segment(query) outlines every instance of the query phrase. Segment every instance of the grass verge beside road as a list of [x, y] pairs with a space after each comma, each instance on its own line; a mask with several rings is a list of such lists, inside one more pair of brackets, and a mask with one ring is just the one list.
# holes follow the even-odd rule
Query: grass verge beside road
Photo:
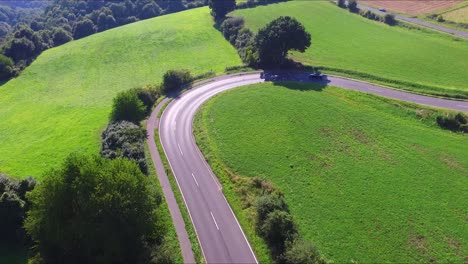
[[338, 262], [463, 262], [467, 255], [468, 235], [465, 220], [468, 214], [465, 204], [468, 182], [468, 151], [465, 147], [468, 143], [466, 135], [453, 133], [439, 128], [434, 120], [441, 110], [433, 109], [353, 91], [336, 88], [294, 83], [265, 83], [236, 89], [215, 97], [205, 104], [195, 120], [194, 129], [197, 141], [205, 156], [225, 187], [224, 191], [239, 218], [245, 231], [253, 226], [252, 217], [248, 209], [236, 207], [243, 194], [225, 175], [229, 173], [241, 177], [262, 177], [273, 182], [284, 194], [300, 232], [306, 239], [314, 242], [326, 258]]

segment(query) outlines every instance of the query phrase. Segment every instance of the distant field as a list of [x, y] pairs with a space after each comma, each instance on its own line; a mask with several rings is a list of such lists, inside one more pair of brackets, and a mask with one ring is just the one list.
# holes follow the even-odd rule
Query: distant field
[[376, 7], [382, 7], [395, 12], [408, 14], [411, 15], [416, 15], [432, 13], [452, 7], [464, 1], [462, 0], [401, 0], [372, 0], [368, 1], [361, 1], [363, 4]]
[[312, 36], [312, 47], [304, 53], [293, 52], [292, 57], [306, 64], [310, 64], [314, 66], [323, 66], [347, 72], [352, 76], [362, 78], [370, 75], [366, 79], [381, 81], [399, 88], [434, 94], [453, 96], [462, 96], [468, 99], [468, 76], [465, 71], [468, 67], [468, 60], [462, 59], [468, 57], [468, 41], [462, 40], [455, 40], [445, 35], [433, 32], [427, 32], [399, 27], [393, 27], [366, 19], [339, 8], [326, 1], [293, 1], [289, 2], [235, 11], [233, 15], [246, 17], [246, 26], [256, 31], [277, 17], [287, 15], [293, 16], [303, 23]]
[[228, 66], [240, 65], [241, 61], [234, 49], [214, 27], [207, 7], [164, 16], [117, 28], [76, 41], [46, 51], [18, 77], [0, 87], [0, 172], [21, 177], [28, 175], [40, 176], [43, 171], [59, 162], [72, 151], [81, 150], [88, 153], [98, 153], [101, 129], [106, 125], [113, 97], [117, 92], [150, 83], [160, 82], [163, 73], [169, 69], [185, 68], [192, 70], [194, 74], [199, 74], [212, 70], [220, 73]]
[[[331, 87], [322, 88], [308, 84], [287, 83], [279, 84], [266, 83], [232, 90], [212, 99], [200, 110], [194, 131], [205, 131], [196, 137], [204, 153], [210, 157], [210, 162], [219, 161], [234, 174], [248, 177], [259, 176], [269, 179], [283, 192], [302, 235], [314, 242], [326, 257], [338, 263], [348, 263], [352, 261], [359, 263], [417, 263], [442, 262], [463, 263], [468, 259], [468, 230], [466, 226], [468, 211], [466, 204], [468, 177], [468, 137], [439, 129], [433, 119], [433, 110], [421, 109], [370, 95]], [[425, 117], [422, 121], [417, 115]]]
[[468, 23], [468, 6], [452, 11], [448, 12], [443, 14], [444, 19], [456, 22], [463, 23]]

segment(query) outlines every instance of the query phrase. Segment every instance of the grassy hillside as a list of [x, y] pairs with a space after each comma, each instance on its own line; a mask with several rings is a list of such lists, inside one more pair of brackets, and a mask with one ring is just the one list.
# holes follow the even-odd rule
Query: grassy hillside
[[302, 235], [314, 242], [326, 257], [338, 263], [354, 261], [365, 263], [464, 262], [468, 254], [468, 230], [465, 225], [468, 214], [466, 206], [468, 179], [468, 137], [437, 128], [434, 121], [434, 109], [416, 109], [412, 106], [366, 94], [330, 87], [324, 89], [310, 84], [285, 83], [279, 84], [266, 83], [232, 90], [209, 101], [199, 113], [195, 128], [199, 145], [212, 163], [222, 164], [235, 175], [251, 177], [260, 176], [272, 181], [283, 192]]
[[[382, 23], [371, 21], [337, 7], [326, 1], [293, 1], [289, 2], [235, 11], [233, 15], [245, 17], [247, 26], [255, 31], [262, 27], [275, 18], [287, 15], [294, 17], [303, 23], [312, 36], [312, 47], [304, 53], [292, 53], [292, 57], [306, 64], [347, 70], [351, 76], [357, 76], [382, 81], [404, 89], [408, 89], [437, 94], [454, 95], [462, 95], [468, 98], [468, 76], [465, 72], [468, 68], [468, 60], [464, 59], [468, 57], [468, 40], [455, 40], [448, 36], [437, 33], [431, 33], [399, 27], [391, 27]], [[411, 87], [404, 83], [415, 83], [418, 87]]]
[[112, 100], [117, 92], [146, 84], [159, 82], [163, 73], [168, 69], [187, 68], [198, 74], [212, 70], [221, 73], [226, 66], [240, 65], [241, 62], [236, 52], [214, 27], [207, 7], [147, 20], [111, 30], [60, 46], [45, 52], [17, 78], [0, 87], [0, 171], [12, 175], [22, 176], [31, 175], [40, 176], [42, 171], [61, 161], [67, 154], [78, 149], [88, 152], [97, 153], [99, 148], [100, 133], [107, 122]]

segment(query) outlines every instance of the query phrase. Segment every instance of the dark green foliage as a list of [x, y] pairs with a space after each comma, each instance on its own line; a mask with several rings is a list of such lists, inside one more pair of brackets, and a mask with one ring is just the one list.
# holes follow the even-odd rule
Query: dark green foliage
[[260, 29], [255, 39], [255, 43], [258, 54], [260, 64], [264, 66], [278, 66], [284, 63], [289, 50], [295, 50], [303, 53], [311, 44], [311, 37], [302, 24], [292, 17], [287, 16], [285, 17], [280, 17], [274, 20], [264, 27], [265, 28]]
[[345, 8], [346, 7], [345, 0], [337, 0], [337, 6], [341, 8]]
[[142, 88], [137, 88], [133, 89], [133, 91], [142, 102], [146, 108], [146, 114], [149, 115], [155, 102], [156, 102], [160, 95], [161, 89], [159, 86], [148, 85]]
[[25, 227], [35, 243], [34, 249], [36, 256], [35, 261], [45, 263], [152, 263], [151, 259], [158, 254], [158, 249], [162, 242], [165, 230], [158, 216], [158, 208], [162, 198], [150, 180], [142, 174], [136, 164], [125, 159], [108, 160], [97, 156], [91, 157], [72, 153], [59, 168], [53, 169], [45, 174], [41, 183], [28, 197], [32, 203], [32, 207], [25, 222]]
[[355, 12], [359, 11], [357, 5], [358, 5], [357, 0], [348, 0], [348, 2], [347, 7], [350, 12]]
[[243, 18], [239, 17], [230, 17], [225, 20], [221, 23], [220, 30], [223, 34], [226, 39], [236, 48], [243, 62], [248, 65], [252, 66], [256, 66], [258, 59], [256, 55], [254, 44], [254, 33], [249, 29], [244, 27], [245, 22]]
[[0, 243], [4, 243], [21, 245], [27, 241], [27, 237], [23, 227], [23, 223], [30, 205], [26, 198], [26, 193], [34, 189], [36, 182], [32, 177], [29, 177], [20, 181], [10, 178], [4, 174], [0, 174], [0, 217], [1, 221], [0, 228]]
[[13, 61], [9, 58], [1, 54], [0, 55], [0, 80], [7, 80], [13, 76]]
[[293, 242], [289, 244], [285, 253], [283, 254], [281, 262], [287, 264], [325, 264], [326, 262], [321, 256], [316, 247], [310, 242], [305, 240], [298, 239]]
[[218, 21], [224, 19], [228, 13], [234, 10], [236, 6], [236, 0], [208, 0], [208, 3], [211, 10], [211, 13], [215, 20]]
[[236, 5], [236, 9], [241, 9], [252, 8], [257, 6], [266, 5], [274, 3], [285, 2], [290, 0], [247, 0], [247, 1], [239, 3]]
[[398, 22], [395, 19], [394, 15], [390, 14], [385, 14], [383, 17], [383, 22], [386, 24], [390, 25], [394, 25]]
[[450, 130], [455, 132], [459, 132], [468, 133], [468, 117], [466, 116], [462, 113], [456, 113], [458, 114], [449, 113], [451, 114], [441, 115], [437, 116], [436, 120], [438, 125], [442, 128]]
[[73, 36], [75, 39], [79, 39], [93, 34], [96, 32], [96, 28], [94, 24], [90, 19], [86, 18], [76, 23], [73, 32]]
[[263, 195], [258, 198], [256, 202], [257, 219], [259, 223], [260, 223], [264, 222], [268, 215], [272, 212], [278, 210], [289, 212], [288, 206], [287, 205], [283, 198], [277, 195], [273, 194], [266, 194], [268, 195]]
[[140, 14], [140, 18], [142, 19], [146, 19], [151, 18], [157, 16], [161, 14], [161, 10], [159, 6], [157, 4], [153, 3], [147, 3], [142, 9]]
[[30, 40], [26, 38], [23, 37], [18, 39], [16, 38], [7, 43], [3, 51], [4, 51], [4, 55], [11, 58], [16, 62], [18, 62], [22, 60], [26, 60], [32, 57], [35, 53], [35, 47], [34, 43]]
[[235, 46], [243, 62], [247, 65], [253, 66], [254, 67], [257, 65], [258, 61], [258, 55], [254, 46], [255, 36], [254, 34], [250, 29], [244, 28], [239, 31], [239, 32], [236, 39]]
[[61, 28], [55, 28], [53, 31], [52, 39], [54, 43], [54, 46], [58, 46], [68, 42], [72, 40], [73, 39], [70, 33], [70, 32], [67, 31]]
[[108, 159], [125, 158], [135, 161], [138, 165], [140, 169], [144, 174], [148, 174], [148, 169], [144, 149], [144, 145], [146, 137], [145, 130], [130, 122], [124, 121], [109, 124], [103, 132], [101, 136], [101, 148], [100, 155]]
[[103, 12], [101, 12], [98, 17], [97, 22], [97, 28], [99, 32], [107, 30], [113, 28], [117, 26], [117, 23], [115, 19], [112, 15], [108, 14], [107, 15]]
[[438, 15], [436, 19], [438, 23], [439, 22], [444, 22], [445, 20], [442, 15]]
[[264, 222], [259, 226], [259, 234], [264, 237], [267, 242], [271, 247], [276, 255], [281, 255], [284, 251], [286, 247], [286, 243], [293, 240], [297, 236], [297, 231], [292, 216], [288, 212], [277, 210], [268, 214], [268, 215]]
[[185, 85], [189, 83], [193, 80], [193, 78], [189, 70], [169, 70], [164, 74], [163, 78], [162, 87], [162, 91], [166, 94], [168, 94], [176, 91], [180, 89]]
[[137, 96], [135, 92], [131, 90], [122, 92], [119, 92], [113, 101], [113, 106], [111, 116], [111, 121], [121, 121], [125, 120], [137, 124], [145, 117], [146, 108], [141, 100]]
[[245, 23], [243, 18], [239, 17], [230, 17], [223, 21], [220, 27], [220, 29], [224, 36], [230, 43], [234, 45], [236, 41], [239, 31], [243, 28]]
[[9, 25], [5, 22], [0, 22], [0, 38], [2, 38], [6, 36], [11, 30], [11, 26]]

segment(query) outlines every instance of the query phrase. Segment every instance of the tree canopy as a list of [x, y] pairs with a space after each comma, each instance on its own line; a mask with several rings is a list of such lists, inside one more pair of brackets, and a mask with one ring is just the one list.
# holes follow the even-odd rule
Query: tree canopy
[[145, 116], [146, 108], [142, 101], [138, 98], [136, 93], [130, 89], [129, 91], [125, 91], [118, 94], [114, 99], [113, 103], [113, 107], [111, 115], [111, 119], [114, 121], [122, 121], [124, 120], [138, 124], [137, 123], [141, 121]]
[[151, 263], [154, 256], [152, 250], [160, 244], [165, 233], [164, 226], [158, 215], [158, 208], [162, 198], [148, 177], [143, 175], [135, 163], [125, 159], [108, 160], [97, 156], [86, 156], [78, 154], [72, 154], [65, 161], [60, 168], [52, 169], [44, 175], [43, 180], [34, 190], [27, 195], [32, 204], [25, 223], [25, 227], [35, 243], [36, 256], [34, 260], [37, 263]]
[[236, 6], [236, 0], [209, 0], [209, 8], [210, 6], [212, 16], [218, 21], [224, 19], [228, 13], [234, 10]]
[[286, 16], [282, 16], [266, 25], [264, 28], [260, 29], [255, 39], [255, 44], [258, 54], [260, 64], [264, 66], [277, 66], [282, 64], [290, 50], [295, 50], [303, 53], [311, 44], [311, 35], [307, 32], [302, 24], [292, 17]]

